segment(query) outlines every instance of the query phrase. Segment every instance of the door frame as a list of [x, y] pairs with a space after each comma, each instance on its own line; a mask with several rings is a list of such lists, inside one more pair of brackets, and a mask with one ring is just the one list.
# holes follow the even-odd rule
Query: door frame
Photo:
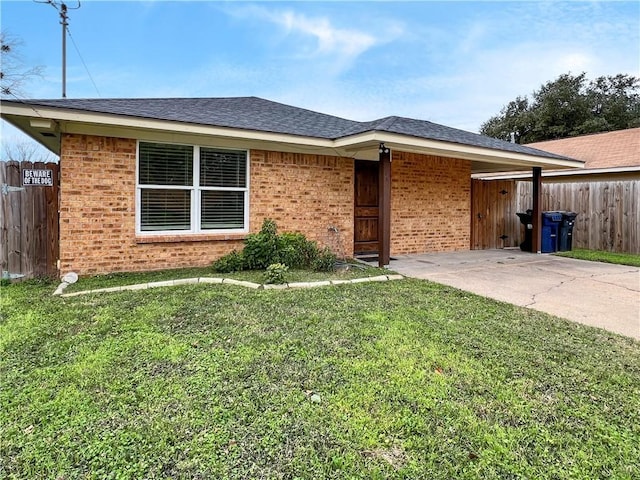
[[[378, 170], [378, 264], [381, 268], [389, 265], [390, 261], [391, 214], [391, 162], [392, 156], [391, 149], [386, 147], [384, 143], [379, 143]], [[354, 252], [355, 250], [355, 188], [355, 162], [354, 165]]]
[[[353, 195], [354, 201], [354, 225], [353, 246], [354, 256], [359, 257], [378, 256], [380, 247], [378, 226], [380, 201], [379, 192], [379, 163], [374, 161], [362, 160], [354, 160], [354, 191]], [[358, 201], [359, 195], [360, 179], [358, 170], [375, 170], [369, 178], [375, 178], [376, 198], [375, 205], [369, 203], [360, 206]], [[376, 221], [373, 230], [369, 230], [369, 233], [375, 233], [375, 240], [364, 240], [357, 235], [361, 232], [358, 222], [367, 221]]]

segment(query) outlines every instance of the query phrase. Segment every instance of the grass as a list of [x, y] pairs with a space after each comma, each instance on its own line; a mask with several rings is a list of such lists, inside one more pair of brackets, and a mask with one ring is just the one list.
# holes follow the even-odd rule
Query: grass
[[395, 282], [356, 284], [305, 290], [252, 290], [231, 285], [194, 285], [65, 298], [51, 297], [55, 284], [31, 281], [0, 288], [0, 477], [11, 479], [65, 478], [368, 479], [640, 478], [640, 342], [424, 281], [404, 280]]
[[640, 267], [640, 255], [627, 253], [622, 253], [581, 249], [575, 249], [571, 251], [557, 253], [558, 256], [573, 258], [577, 259], [601, 262], [633, 266]]
[[[245, 271], [229, 273], [217, 273], [210, 267], [200, 267], [198, 268], [187, 268], [146, 272], [136, 272], [116, 273], [83, 277], [76, 283], [69, 286], [65, 289], [65, 293], [111, 287], [178, 279], [206, 277], [232, 278], [262, 284], [265, 280], [265, 271]], [[360, 263], [352, 263], [345, 269], [340, 269], [333, 272], [316, 272], [305, 270], [288, 270], [285, 280], [289, 283], [296, 282], [311, 282], [324, 280], [349, 279], [382, 275], [392, 273], [388, 270], [375, 267]]]

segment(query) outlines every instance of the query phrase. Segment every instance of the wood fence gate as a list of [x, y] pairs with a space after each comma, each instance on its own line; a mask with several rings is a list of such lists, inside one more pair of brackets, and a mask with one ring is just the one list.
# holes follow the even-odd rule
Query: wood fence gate
[[521, 241], [520, 222], [516, 214], [515, 200], [517, 196], [516, 182], [513, 180], [487, 181], [472, 179], [471, 230], [471, 249], [475, 250], [490, 249], [497, 249], [518, 246]]
[[47, 276], [58, 277], [57, 263], [59, 251], [59, 164], [52, 163], [12, 162], [0, 162], [0, 186], [2, 190], [0, 196], [0, 260], [3, 278], [30, 278]]
[[[623, 180], [598, 180], [566, 182], [555, 182], [545, 181], [542, 185], [542, 211], [566, 210], [578, 213], [573, 231], [572, 247], [625, 253], [640, 254], [640, 179], [631, 178]], [[524, 239], [524, 227], [516, 216], [516, 212], [524, 212], [533, 206], [532, 181], [502, 180], [482, 180], [472, 179], [471, 249], [492, 249], [518, 246]]]

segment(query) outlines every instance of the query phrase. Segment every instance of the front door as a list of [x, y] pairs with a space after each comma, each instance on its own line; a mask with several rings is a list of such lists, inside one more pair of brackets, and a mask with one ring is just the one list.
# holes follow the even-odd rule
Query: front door
[[354, 212], [354, 255], [378, 254], [379, 248], [378, 229], [379, 201], [379, 190], [378, 186], [379, 180], [379, 163], [371, 161], [355, 161]]

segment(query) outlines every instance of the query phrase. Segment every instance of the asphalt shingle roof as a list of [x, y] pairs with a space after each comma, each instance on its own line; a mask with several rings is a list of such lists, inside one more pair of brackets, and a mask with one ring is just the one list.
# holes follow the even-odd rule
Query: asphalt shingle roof
[[187, 123], [194, 124], [319, 138], [332, 140], [362, 133], [376, 131], [394, 133], [419, 138], [552, 158], [566, 159], [561, 155], [555, 154], [422, 120], [391, 116], [368, 122], [359, 122], [254, 97], [230, 97], [226, 98], [129, 98], [107, 99], [45, 99], [23, 100], [19, 103], [35, 106], [43, 106], [107, 114]]
[[640, 128], [629, 129], [581, 136], [563, 139], [546, 141], [529, 144], [531, 147], [585, 161], [585, 168], [607, 168], [640, 166]]

